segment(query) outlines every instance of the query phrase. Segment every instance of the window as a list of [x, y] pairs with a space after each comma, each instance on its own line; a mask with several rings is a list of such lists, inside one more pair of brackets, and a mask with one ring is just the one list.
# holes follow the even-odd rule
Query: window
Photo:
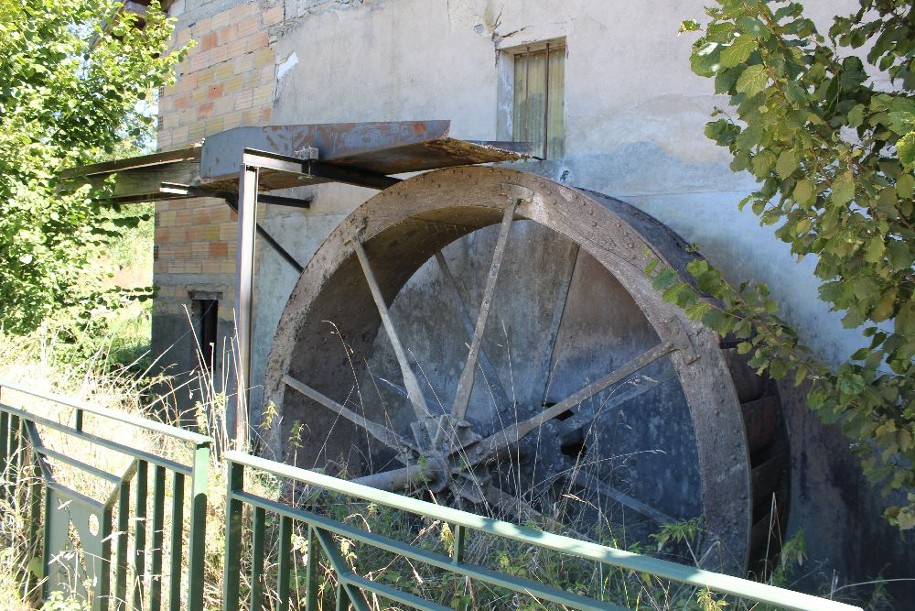
[[514, 141], [533, 142], [535, 154], [545, 159], [561, 157], [563, 153], [564, 125], [564, 72], [565, 44], [561, 40], [524, 47], [514, 52], [513, 73], [513, 94], [512, 137]]
[[193, 308], [194, 330], [197, 341], [196, 350], [200, 368], [206, 371], [213, 371], [214, 355], [218, 340], [218, 306], [220, 294], [216, 293], [196, 293], [191, 295]]

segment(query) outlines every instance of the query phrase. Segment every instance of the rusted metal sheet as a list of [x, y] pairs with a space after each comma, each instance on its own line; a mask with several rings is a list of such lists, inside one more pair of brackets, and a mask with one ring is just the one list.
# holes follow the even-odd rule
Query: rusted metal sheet
[[[495, 143], [463, 141], [449, 137], [450, 120], [429, 121], [322, 124], [233, 128], [207, 138], [201, 157], [200, 177], [203, 183], [227, 186], [237, 179], [238, 165], [246, 148], [302, 159], [316, 155], [318, 161], [383, 175], [391, 175], [439, 168], [522, 159], [531, 155], [531, 145], [524, 143]], [[319, 176], [307, 179], [265, 171], [261, 178], [261, 188], [266, 190], [326, 182], [331, 179]]]
[[254, 149], [290, 157], [304, 158], [306, 149], [318, 148], [318, 158], [326, 161], [432, 141], [446, 137], [450, 128], [450, 121], [417, 121], [413, 122], [374, 123], [349, 123], [247, 127], [238, 127], [207, 137], [201, 159], [201, 178], [206, 181], [213, 181], [236, 175], [244, 149]]
[[166, 166], [173, 163], [191, 161], [199, 162], [203, 145], [203, 141], [184, 147], [167, 150], [145, 155], [110, 161], [68, 169], [61, 174], [63, 178], [87, 177], [109, 175], [113, 173], [159, 166]]
[[[515, 143], [467, 141], [448, 137], [375, 151], [370, 151], [342, 157], [330, 159], [334, 164], [356, 167], [387, 175], [457, 166], [496, 162], [513, 161], [531, 156], [531, 145], [527, 143]], [[507, 144], [514, 144], [514, 148], [507, 148]]]
[[[362, 174], [376, 177], [448, 167], [517, 160], [530, 157], [532, 146], [528, 143], [465, 141], [449, 137], [450, 120], [427, 121], [317, 124], [234, 128], [207, 137], [205, 141], [183, 148], [76, 168], [65, 173], [65, 178], [85, 180], [96, 185], [112, 174], [117, 174], [114, 200], [122, 203], [180, 197], [171, 191], [161, 189], [163, 182], [233, 192], [238, 192], [238, 172], [246, 150], [255, 150], [288, 158], [315, 160], [312, 164], [303, 166], [301, 173], [262, 169], [258, 188], [263, 191], [329, 182], [351, 182], [346, 176]], [[374, 180], [365, 185], [380, 189], [387, 185], [387, 181]]]

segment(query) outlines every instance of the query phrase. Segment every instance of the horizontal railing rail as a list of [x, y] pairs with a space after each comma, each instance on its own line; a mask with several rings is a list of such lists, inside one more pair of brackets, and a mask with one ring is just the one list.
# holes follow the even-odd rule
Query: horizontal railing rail
[[[267, 511], [280, 518], [278, 579], [279, 609], [287, 609], [289, 604], [289, 552], [293, 521], [307, 525], [309, 547], [306, 561], [307, 609], [316, 609], [315, 583], [317, 554], [311, 553], [319, 545], [336, 573], [338, 596], [358, 609], [367, 608], [362, 592], [369, 592], [422, 609], [437, 609], [445, 607], [353, 573], [347, 566], [333, 540], [333, 535], [343, 536], [435, 567], [523, 594], [580, 609], [604, 609], [621, 608], [608, 601], [595, 600], [567, 592], [550, 585], [516, 577], [465, 562], [463, 545], [468, 530], [594, 562], [753, 601], [790, 609], [834, 611], [858, 609], [849, 605], [744, 579], [700, 569], [510, 523], [404, 496], [230, 450], [225, 456], [228, 466], [227, 560], [224, 579], [228, 587], [224, 607], [225, 611], [236, 611], [239, 607], [239, 576], [243, 511], [244, 504], [254, 508], [253, 545], [255, 552], [263, 549], [264, 527]], [[435, 553], [331, 519], [324, 515], [244, 491], [244, 468], [411, 514], [447, 523], [454, 528], [454, 547], [451, 557]], [[252, 609], [262, 599], [263, 559], [256, 559], [252, 571]]]
[[[63, 588], [91, 602], [93, 610], [115, 608], [188, 610], [203, 611], [204, 554], [211, 437], [144, 418], [0, 380], [0, 477], [3, 498], [29, 514], [29, 542], [21, 560], [25, 566], [40, 558], [43, 599], [52, 591]], [[171, 438], [187, 449], [185, 458], [165, 455], [159, 447], [139, 448], [130, 443], [145, 432]], [[78, 443], [105, 449], [123, 458], [102, 465], [70, 448]], [[29, 397], [29, 401], [9, 401], [9, 390]], [[91, 480], [101, 482], [102, 492], [88, 484]], [[76, 489], [90, 487], [94, 492]]]

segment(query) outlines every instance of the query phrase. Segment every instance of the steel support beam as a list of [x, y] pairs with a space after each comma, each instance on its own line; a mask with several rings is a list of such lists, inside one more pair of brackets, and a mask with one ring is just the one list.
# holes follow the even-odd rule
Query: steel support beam
[[247, 154], [244, 161], [240, 166], [238, 208], [238, 228], [235, 307], [236, 325], [236, 373], [237, 379], [235, 437], [236, 447], [241, 451], [248, 451], [248, 410], [251, 379], [251, 343], [253, 328], [253, 288], [255, 257], [255, 242], [257, 219], [257, 194], [259, 171], [258, 166], [248, 164]]
[[245, 149], [243, 155], [243, 163], [256, 165], [262, 169], [277, 172], [300, 174], [304, 180], [311, 178], [320, 179], [373, 189], [382, 190], [401, 182], [402, 180], [368, 170], [344, 166], [311, 158], [298, 158], [271, 152], [252, 149]]

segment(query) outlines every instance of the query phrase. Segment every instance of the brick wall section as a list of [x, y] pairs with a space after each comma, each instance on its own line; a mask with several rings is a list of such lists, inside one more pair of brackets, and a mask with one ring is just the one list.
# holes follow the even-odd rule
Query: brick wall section
[[270, 122], [275, 78], [275, 54], [270, 44], [269, 27], [284, 21], [283, 4], [257, 0], [244, 3], [203, 18], [193, 20], [191, 10], [180, 16], [175, 37], [176, 45], [185, 45], [190, 39], [197, 42], [179, 68], [176, 84], [165, 89], [160, 99], [159, 148], [166, 149], [195, 142], [207, 135], [237, 126], [265, 124]]
[[[284, 20], [284, 3], [280, 0], [258, 0], [221, 3], [203, 0], [180, 0], [172, 6], [172, 14], [177, 16], [175, 45], [184, 45], [192, 39], [197, 42], [176, 72], [176, 83], [164, 89], [160, 95], [158, 142], [159, 149], [176, 148], [199, 141], [208, 135], [242, 125], [270, 124], [275, 82], [275, 56], [268, 30]], [[196, 199], [157, 203], [156, 209], [156, 256], [154, 264], [154, 282], [160, 288], [155, 308], [157, 314], [183, 314], [183, 307], [190, 305], [189, 290], [215, 290], [223, 293], [219, 317], [231, 321], [236, 250], [236, 216], [221, 200]]]

